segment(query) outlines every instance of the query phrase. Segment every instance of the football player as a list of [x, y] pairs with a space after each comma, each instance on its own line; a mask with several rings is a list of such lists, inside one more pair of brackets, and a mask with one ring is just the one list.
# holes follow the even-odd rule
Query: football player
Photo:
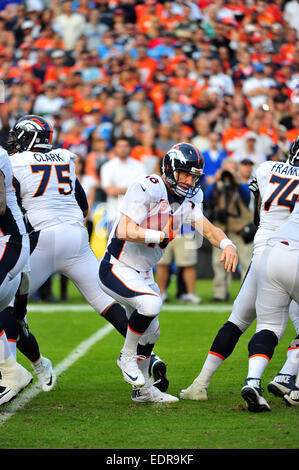
[[[252, 337], [248, 345], [249, 355], [248, 373], [241, 393], [248, 406], [249, 411], [270, 411], [270, 407], [260, 394], [261, 382], [262, 375], [277, 345], [284, 333], [289, 318], [289, 306], [292, 299], [299, 303], [299, 205], [296, 204], [293, 211], [286, 222], [270, 236], [261, 258], [260, 267], [257, 278], [257, 288], [256, 309], [257, 321], [256, 332]], [[299, 406], [299, 381], [297, 377], [297, 385], [293, 384], [289, 391], [283, 396], [288, 405]], [[298, 372], [299, 358], [298, 349], [294, 363], [296, 375]]]
[[[223, 362], [233, 351], [240, 337], [247, 329], [256, 317], [256, 310], [255, 306], [257, 291], [257, 277], [261, 267], [261, 256], [269, 238], [287, 219], [293, 209], [299, 194], [299, 155], [298, 157], [299, 139], [291, 147], [288, 162], [278, 162], [268, 161], [261, 164], [257, 169], [255, 179], [249, 184], [250, 188], [255, 194], [259, 211], [259, 227], [255, 236], [252, 260], [238, 295], [233, 305], [233, 310], [227, 321], [218, 332], [213, 342], [200, 373], [189, 387], [181, 391], [180, 398], [194, 400], [207, 400], [207, 390], [211, 379], [213, 375]], [[268, 386], [269, 391], [280, 397], [292, 388], [295, 376], [293, 356], [298, 350], [298, 336], [292, 344], [288, 351], [288, 360], [284, 367]], [[290, 306], [289, 313], [297, 334], [299, 333], [299, 315], [297, 302], [292, 301]], [[262, 396], [261, 388], [256, 385], [257, 402], [256, 411], [269, 407]], [[269, 360], [272, 354], [271, 350], [265, 349], [264, 355]], [[254, 354], [249, 347], [249, 355]]]
[[200, 182], [203, 175], [204, 159], [196, 147], [188, 143], [180, 143], [173, 146], [164, 156], [161, 177], [155, 174], [141, 177], [130, 185], [124, 197], [119, 216], [110, 235], [106, 251], [100, 265], [99, 273], [100, 285], [106, 293], [125, 305], [129, 317], [128, 328], [125, 341], [117, 362], [125, 381], [133, 386], [132, 399], [137, 402], [176, 402], [178, 398], [153, 389], [147, 378], [148, 363], [154, 345], [159, 337], [159, 322], [158, 317], [162, 304], [159, 288], [154, 280], [152, 268], [160, 259], [166, 247], [180, 232], [183, 223], [190, 224], [213, 244], [223, 249], [221, 259], [227, 271], [235, 271], [238, 262], [238, 258], [235, 246], [222, 231], [209, 222], [202, 213], [203, 194], [200, 188]]
[[[76, 176], [74, 162], [76, 155], [65, 149], [52, 149], [52, 139], [53, 131], [49, 122], [42, 117], [34, 115], [28, 115], [19, 119], [9, 133], [7, 148], [13, 168], [14, 183], [20, 206], [25, 210], [30, 242], [30, 284], [29, 295], [33, 294], [53, 273], [60, 272], [73, 281], [86, 300], [97, 312], [103, 316], [125, 337], [127, 329], [127, 317], [124, 309], [98, 287], [98, 261], [89, 244], [87, 231], [84, 224], [84, 217], [89, 209], [85, 193]], [[22, 335], [22, 351], [31, 361], [44, 390], [51, 390], [57, 381], [50, 361], [42, 357], [33, 362], [32, 357], [38, 353], [33, 337]], [[167, 388], [166, 365], [155, 355], [151, 368], [153, 379], [157, 387]], [[17, 328], [10, 328], [11, 334], [17, 337], [18, 333]], [[26, 305], [22, 310], [23, 314], [17, 319], [21, 322], [26, 312]]]
[[[17, 294], [17, 299], [21, 296], [26, 296], [28, 292], [28, 274], [26, 270], [29, 257], [29, 241], [24, 222], [17, 203], [15, 191], [12, 182], [12, 168], [6, 151], [0, 147], [0, 310], [5, 308]], [[13, 398], [32, 381], [33, 377], [24, 367], [17, 363], [9, 345], [4, 329], [0, 325], [0, 370], [1, 374], [0, 387], [0, 405], [8, 402]]]

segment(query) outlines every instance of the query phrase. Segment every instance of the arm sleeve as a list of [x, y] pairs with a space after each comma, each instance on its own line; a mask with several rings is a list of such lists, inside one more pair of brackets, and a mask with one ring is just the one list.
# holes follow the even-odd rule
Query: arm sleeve
[[75, 197], [77, 202], [83, 213], [87, 210], [88, 210], [88, 203], [86, 195], [84, 190], [81, 184], [78, 179], [79, 178], [76, 178], [75, 185]]

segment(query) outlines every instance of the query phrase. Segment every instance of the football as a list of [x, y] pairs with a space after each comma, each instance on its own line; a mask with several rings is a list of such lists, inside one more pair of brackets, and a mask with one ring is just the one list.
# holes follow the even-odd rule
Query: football
[[181, 225], [179, 218], [164, 212], [158, 212], [158, 213], [148, 217], [147, 219], [142, 222], [141, 227], [146, 228], [148, 228], [152, 230], [157, 230], [169, 232], [172, 230], [176, 230], [175, 231], [179, 229]]

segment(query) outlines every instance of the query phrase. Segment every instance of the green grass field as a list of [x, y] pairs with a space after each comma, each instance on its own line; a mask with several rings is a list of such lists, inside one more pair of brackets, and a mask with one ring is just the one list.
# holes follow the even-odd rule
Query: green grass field
[[[28, 316], [30, 328], [37, 338], [43, 355], [51, 359], [59, 373], [57, 386], [51, 393], [38, 392], [35, 382], [9, 404], [1, 407], [0, 416], [1, 439], [0, 449], [298, 449], [299, 437], [298, 417], [299, 408], [288, 408], [282, 400], [274, 397], [267, 392], [266, 385], [280, 369], [285, 360], [286, 348], [294, 337], [294, 327], [289, 324], [287, 330], [263, 376], [264, 395], [272, 408], [272, 413], [253, 414], [248, 412], [240, 393], [247, 371], [247, 343], [254, 331], [255, 324], [242, 336], [232, 356], [225, 362], [212, 379], [208, 393], [209, 400], [205, 402], [180, 401], [170, 405], [146, 404], [136, 404], [131, 401], [129, 385], [124, 382], [115, 361], [124, 341], [114, 329], [85, 350], [75, 349], [108, 323], [93, 311], [87, 309], [86, 304], [74, 287], [70, 283], [69, 290], [71, 301], [63, 304], [49, 304], [31, 303]], [[199, 280], [197, 292], [205, 300], [198, 311], [173, 301], [160, 313], [161, 335], [155, 351], [168, 364], [169, 393], [178, 396], [181, 389], [189, 385], [199, 372], [215, 334], [226, 320], [230, 312], [228, 302], [226, 312], [216, 308], [212, 312], [208, 307], [212, 293], [210, 280]], [[239, 282], [234, 280], [231, 293], [234, 298], [239, 287]], [[18, 360], [29, 369], [29, 362], [18, 353]], [[75, 350], [69, 363], [63, 362]], [[68, 311], [71, 305], [75, 311]], [[56, 294], [58, 288], [55, 280]]]

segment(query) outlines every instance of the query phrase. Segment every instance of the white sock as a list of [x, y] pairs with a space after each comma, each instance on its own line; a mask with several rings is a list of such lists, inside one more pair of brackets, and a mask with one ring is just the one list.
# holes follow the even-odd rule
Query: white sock
[[12, 353], [11, 349], [4, 330], [3, 329], [0, 333], [0, 364], [5, 362], [7, 359]]
[[248, 373], [247, 378], [258, 378], [260, 379], [265, 369], [268, 364], [269, 360], [268, 358], [264, 356], [254, 355], [249, 358]]
[[200, 382], [206, 385], [208, 385], [210, 381], [212, 376], [220, 366], [223, 363], [224, 359], [218, 355], [214, 354], [210, 352], [207, 357], [200, 373], [196, 379], [197, 382]]
[[296, 375], [298, 371], [299, 355], [299, 348], [292, 348], [287, 351], [287, 359], [280, 372], [282, 374]]
[[123, 348], [124, 351], [132, 351], [136, 352], [137, 348], [137, 345], [142, 335], [138, 334], [139, 333], [134, 332], [128, 328]]

